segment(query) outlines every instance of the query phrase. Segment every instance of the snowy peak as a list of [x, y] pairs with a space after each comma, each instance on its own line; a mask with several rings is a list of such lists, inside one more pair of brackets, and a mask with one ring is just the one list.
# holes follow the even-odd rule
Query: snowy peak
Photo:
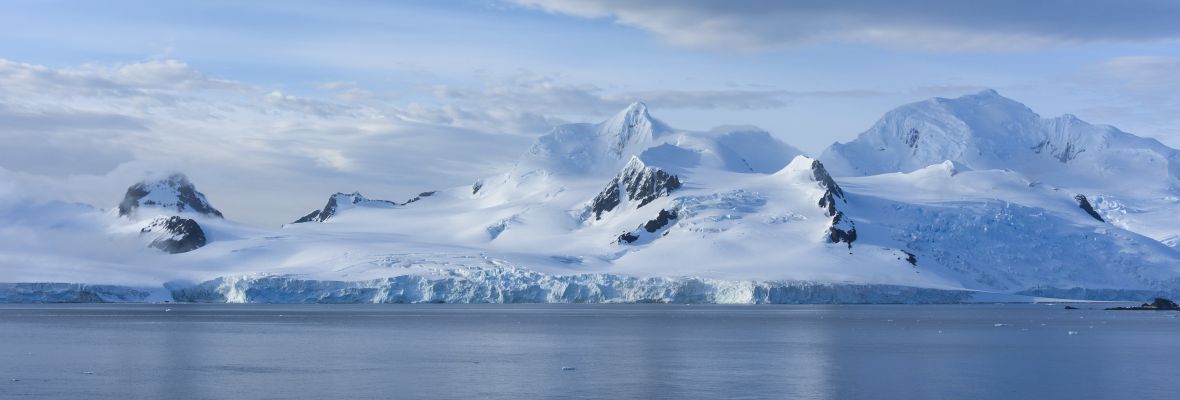
[[620, 173], [610, 181], [604, 189], [591, 201], [586, 210], [585, 219], [589, 219], [600, 220], [604, 214], [610, 212], [624, 202], [635, 203], [635, 208], [640, 208], [660, 197], [666, 196], [682, 186], [678, 177], [660, 169], [646, 166], [639, 158], [633, 156]]
[[[292, 223], [323, 222], [345, 210], [360, 207], [365, 208], [395, 208], [404, 205], [392, 201], [368, 199], [358, 192], [348, 193], [337, 192], [330, 197], [323, 209], [315, 210]], [[421, 197], [430, 196], [433, 192], [426, 192], [414, 198], [405, 204], [419, 200]]]
[[577, 175], [613, 171], [632, 156], [638, 154], [653, 144], [654, 139], [672, 130], [651, 116], [643, 103], [634, 103], [606, 121], [594, 125], [584, 123], [559, 125], [546, 134], [538, 138], [516, 164], [516, 175], [524, 175], [540, 170], [560, 175]]
[[837, 143], [828, 148], [821, 157], [838, 175], [872, 175], [890, 172], [908, 172], [946, 160], [953, 160], [975, 168], [993, 168], [1025, 153], [1044, 140], [1039, 116], [1022, 104], [1002, 96], [990, 89], [979, 93], [952, 99], [936, 98], [899, 107], [887, 113], [871, 128], [847, 144]]
[[655, 137], [667, 130], [665, 126], [651, 117], [645, 104], [636, 101], [599, 126], [599, 132], [607, 140], [609, 153], [617, 159], [621, 159], [631, 150], [642, 149], [652, 142]]
[[990, 90], [953, 99], [937, 98], [902, 106], [889, 112], [869, 129], [850, 142], [833, 144], [820, 157], [837, 176], [875, 175], [892, 172], [909, 172], [948, 160], [973, 170], [1010, 169], [1040, 180], [1065, 177], [1070, 181], [1106, 177], [1116, 184], [1128, 175], [1148, 177], [1155, 182], [1174, 180], [1180, 171], [1180, 158], [1177, 151], [1154, 140], [1141, 138], [1107, 126], [1089, 124], [1072, 115], [1043, 119], [1025, 105]]
[[131, 216], [140, 208], [157, 208], [168, 212], [185, 213], [193, 213], [210, 217], [223, 218], [222, 213], [209, 204], [204, 194], [198, 191], [185, 175], [177, 173], [161, 179], [140, 182], [128, 188], [124, 198], [118, 206], [119, 216]]

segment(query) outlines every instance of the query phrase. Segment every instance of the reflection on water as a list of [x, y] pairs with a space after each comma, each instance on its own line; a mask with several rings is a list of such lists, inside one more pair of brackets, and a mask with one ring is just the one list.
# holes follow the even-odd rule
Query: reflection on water
[[1173, 398], [1180, 385], [1171, 373], [1180, 357], [1180, 318], [1169, 312], [1110, 312], [1094, 309], [1070, 310], [1044, 305], [878, 306], [500, 305], [0, 305], [0, 398], [177, 399], [268, 398], [806, 398], [824, 399]]

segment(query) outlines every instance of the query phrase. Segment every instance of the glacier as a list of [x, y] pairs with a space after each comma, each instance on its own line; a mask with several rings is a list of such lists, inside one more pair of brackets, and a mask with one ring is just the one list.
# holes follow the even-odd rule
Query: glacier
[[[888, 285], [868, 285], [828, 283], [732, 281], [698, 278], [640, 278], [609, 274], [591, 274], [554, 276], [516, 267], [453, 271], [445, 277], [402, 276], [364, 281], [336, 281], [308, 280], [293, 276], [265, 275], [241, 275], [222, 277], [190, 287], [173, 289], [172, 296], [176, 301], [200, 303], [537, 303], [596, 303], [761, 304], [960, 303], [976, 301], [977, 292]], [[977, 301], [996, 301], [985, 294]], [[1012, 301], [1029, 300], [1014, 296], [1008, 296]]]

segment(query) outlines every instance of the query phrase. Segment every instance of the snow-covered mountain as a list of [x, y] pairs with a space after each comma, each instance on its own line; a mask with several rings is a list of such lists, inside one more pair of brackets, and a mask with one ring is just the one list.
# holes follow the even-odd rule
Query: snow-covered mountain
[[223, 214], [210, 204], [203, 193], [199, 192], [184, 174], [175, 173], [159, 179], [146, 180], [135, 184], [128, 188], [123, 199], [117, 207], [118, 215], [141, 227], [139, 231], [141, 235], [151, 239], [149, 247], [172, 254], [188, 252], [207, 245], [207, 238], [199, 220], [223, 219]]
[[[38, 272], [3, 270], [0, 299], [136, 299], [117, 285], [141, 284], [136, 292], [188, 301], [297, 302], [935, 302], [1018, 300], [1038, 296], [1106, 299], [1180, 293], [1180, 252], [1161, 242], [1140, 218], [1178, 214], [1165, 197], [1174, 190], [1173, 150], [1147, 139], [1067, 118], [1044, 120], [1025, 107], [990, 91], [955, 99], [937, 99], [900, 107], [852, 143], [835, 145], [816, 160], [755, 127], [725, 127], [705, 132], [681, 131], [652, 117], [644, 104], [633, 104], [602, 123], [562, 125], [539, 137], [506, 172], [475, 180], [474, 185], [423, 192], [402, 202], [369, 199], [356, 192], [331, 194], [326, 205], [279, 229], [248, 228], [225, 220], [184, 177], [133, 185], [124, 218], [80, 208], [71, 219], [88, 220], [85, 235], [138, 244], [93, 255], [85, 251], [31, 259]], [[206, 236], [204, 247], [175, 233], [195, 228]], [[16, 247], [0, 244], [0, 260], [18, 260]], [[191, 250], [173, 255], [146, 248], [145, 239], [153, 247]], [[168, 290], [144, 290], [141, 283], [154, 281]], [[80, 282], [104, 286], [37, 284], [38, 282]]]
[[1035, 185], [1046, 185], [1084, 196], [1102, 218], [1116, 225], [1163, 241], [1180, 234], [1180, 152], [1152, 139], [1139, 137], [1105, 125], [1092, 125], [1070, 115], [1044, 119], [1021, 103], [1004, 97], [991, 89], [953, 99], [936, 98], [903, 106], [889, 112], [871, 128], [849, 143], [834, 143], [819, 158], [838, 176], [861, 176], [914, 171], [948, 160], [965, 169], [982, 170], [1010, 170], [1025, 176]]
[[204, 194], [200, 193], [184, 174], [173, 174], [160, 179], [143, 181], [128, 188], [123, 200], [118, 205], [119, 216], [127, 216], [135, 214], [141, 209], [156, 209], [164, 212], [181, 213], [191, 213], [210, 217], [223, 218], [222, 213], [210, 205]]

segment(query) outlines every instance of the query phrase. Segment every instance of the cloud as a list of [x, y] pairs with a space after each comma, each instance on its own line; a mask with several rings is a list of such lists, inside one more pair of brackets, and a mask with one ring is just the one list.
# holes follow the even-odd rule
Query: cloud
[[654, 89], [647, 90], [611, 91], [595, 85], [561, 83], [549, 77], [529, 74], [507, 77], [488, 78], [482, 87], [461, 87], [442, 85], [432, 87], [432, 93], [440, 105], [413, 104], [400, 110], [402, 117], [413, 121], [462, 127], [494, 127], [504, 132], [535, 134], [570, 119], [595, 119], [612, 114], [633, 102], [641, 101], [654, 109], [669, 110], [683, 109], [696, 110], [763, 110], [787, 107], [793, 101], [818, 98], [843, 98], [877, 96], [885, 93], [871, 90], [794, 91], [765, 88], [750, 89], [738, 88], [686, 90]]
[[1012, 0], [978, 1], [965, 0], [931, 1], [908, 0], [892, 1], [862, 0], [832, 2], [820, 0], [783, 1], [736, 0], [732, 1], [692, 0], [658, 0], [641, 2], [624, 0], [514, 0], [517, 4], [549, 12], [588, 18], [607, 18], [619, 24], [648, 31], [674, 45], [720, 49], [759, 50], [827, 43], [863, 43], [901, 48], [931, 50], [999, 50], [1026, 49], [1100, 42], [1132, 42], [1180, 39], [1180, 3], [1167, 0], [1131, 0], [1114, 3], [1100, 0], [1058, 0], [1030, 1]]
[[1125, 56], [1110, 59], [1099, 65], [1098, 72], [1106, 77], [1120, 82], [1128, 88], [1136, 91], [1165, 92], [1173, 95], [1180, 87], [1180, 61], [1180, 57], [1154, 56]]
[[653, 109], [726, 110], [762, 110], [786, 107], [798, 99], [874, 96], [877, 92], [860, 90], [790, 91], [766, 87], [681, 90], [649, 88], [618, 91], [587, 84], [565, 83], [540, 75], [487, 76], [474, 86], [428, 85], [412, 96], [416, 102], [396, 103], [378, 97], [350, 98], [337, 93], [364, 89], [356, 82], [326, 82], [309, 84], [315, 94], [308, 95], [291, 88], [271, 88], [209, 76], [183, 62], [170, 60], [58, 68], [0, 60], [0, 166], [33, 192], [46, 199], [83, 202], [105, 208], [118, 201], [126, 187], [152, 173], [183, 171], [232, 219], [257, 224], [280, 224], [306, 213], [332, 192], [358, 190], [377, 198], [403, 198], [412, 193], [463, 185], [508, 167], [534, 137], [565, 121], [600, 121], [633, 101], [646, 101]]
[[1156, 138], [1173, 147], [1180, 147], [1180, 100], [1176, 94], [1180, 89], [1180, 78], [1175, 71], [1180, 71], [1180, 57], [1158, 56], [1120, 56], [1106, 59], [1063, 74], [1055, 84], [1076, 104], [1075, 108], [1061, 111], [1076, 114], [1087, 120], [1112, 124], [1123, 130], [1143, 136]]
[[88, 64], [77, 67], [56, 69], [45, 66], [21, 63], [0, 59], [0, 82], [4, 82], [7, 90], [19, 90], [52, 91], [80, 96], [145, 96], [154, 91], [199, 90], [239, 90], [247, 88], [240, 83], [213, 78], [200, 73], [187, 64], [176, 60], [159, 60], [111, 65]]
[[[359, 190], [376, 197], [401, 198], [413, 193], [468, 183], [505, 165], [527, 145], [527, 138], [487, 130], [411, 121], [401, 118], [403, 106], [294, 95], [281, 91], [209, 76], [178, 60], [58, 68], [0, 60], [0, 166], [9, 180], [19, 179], [22, 188], [43, 199], [83, 202], [106, 208], [117, 202], [125, 188], [150, 173], [179, 170], [188, 174], [219, 208], [238, 221], [270, 225], [286, 222], [323, 202], [328, 193]], [[358, 88], [354, 85], [336, 85], [335, 89]]]

